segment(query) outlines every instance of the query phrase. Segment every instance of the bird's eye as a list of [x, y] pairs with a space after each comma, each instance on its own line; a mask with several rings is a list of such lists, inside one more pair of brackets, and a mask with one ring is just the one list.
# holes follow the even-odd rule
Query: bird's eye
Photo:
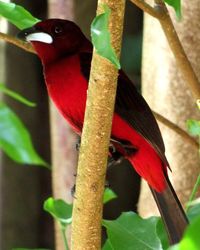
[[63, 31], [62, 27], [58, 26], [56, 26], [54, 30], [55, 33], [58, 34], [62, 32]]

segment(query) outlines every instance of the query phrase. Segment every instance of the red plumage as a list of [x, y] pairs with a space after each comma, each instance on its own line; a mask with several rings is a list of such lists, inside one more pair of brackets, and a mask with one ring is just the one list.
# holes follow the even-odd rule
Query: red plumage
[[[77, 55], [72, 56], [49, 65], [44, 65], [44, 74], [49, 94], [59, 110], [77, 133], [81, 135], [81, 131], [83, 124], [88, 82], [81, 73], [79, 58]], [[163, 172], [166, 172], [166, 167], [162, 162], [159, 156], [155, 151], [152, 146], [125, 121], [117, 114], [115, 112], [113, 119], [111, 137], [115, 138], [120, 141], [122, 140], [130, 142], [130, 144], [139, 149], [136, 154], [124, 156], [131, 162], [138, 173], [140, 175], [149, 183], [152, 188], [159, 192], [163, 191], [165, 187], [165, 178]]]

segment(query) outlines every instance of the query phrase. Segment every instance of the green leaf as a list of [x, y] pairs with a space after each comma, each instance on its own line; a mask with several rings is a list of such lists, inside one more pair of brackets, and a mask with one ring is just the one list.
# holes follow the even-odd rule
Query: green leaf
[[200, 186], [200, 174], [199, 174], [192, 190], [192, 192], [189, 198], [189, 200], [186, 207], [186, 210], [187, 212], [190, 207], [199, 203], [199, 200], [200, 198], [195, 200], [196, 195]]
[[64, 201], [60, 199], [57, 199], [57, 200], [51, 197], [44, 202], [44, 210], [51, 214], [61, 225], [64, 228], [66, 228], [67, 225], [71, 223], [72, 211], [72, 205], [68, 204]]
[[164, 2], [165, 2], [169, 5], [173, 7], [176, 13], [176, 15], [179, 21], [181, 18], [181, 0], [164, 0]]
[[189, 119], [188, 121], [187, 119], [186, 125], [188, 130], [191, 135], [196, 136], [200, 136], [200, 121], [195, 120], [191, 119]]
[[16, 100], [30, 107], [35, 107], [36, 105], [35, 103], [31, 102], [22, 96], [6, 87], [5, 85], [0, 83], [0, 91]]
[[168, 249], [169, 245], [169, 243], [167, 233], [164, 226], [163, 221], [162, 222], [161, 218], [159, 218], [156, 226], [156, 231], [159, 238], [161, 242], [163, 249]]
[[189, 218], [190, 222], [191, 222], [197, 218], [200, 214], [200, 202], [192, 206], [190, 206], [187, 213], [187, 217]]
[[111, 243], [109, 239], [107, 239], [102, 249], [103, 250], [114, 250]]
[[10, 22], [16, 26], [20, 29], [22, 29], [27, 28], [32, 26], [36, 23], [40, 21], [40, 20], [34, 17], [26, 10], [22, 7], [13, 3], [7, 3], [0, 1], [0, 16], [2, 16], [8, 20]]
[[101, 56], [106, 58], [112, 63], [116, 66], [117, 70], [121, 68], [120, 63], [114, 50], [111, 44], [110, 34], [108, 26], [109, 22], [109, 18], [111, 10], [110, 9], [107, 5], [104, 5], [104, 10], [105, 12], [97, 16], [93, 21], [91, 25], [91, 35], [93, 46], [94, 46], [97, 53]]
[[180, 243], [179, 250], [199, 250], [200, 248], [200, 239], [199, 235], [200, 225], [200, 217], [198, 217], [187, 227], [185, 232], [183, 238]]
[[103, 200], [103, 204], [107, 203], [108, 202], [113, 199], [117, 198], [117, 196], [110, 188], [106, 188], [104, 192]]
[[[195, 199], [190, 202], [190, 200], [187, 205], [191, 206], [198, 205], [200, 204], [200, 197], [199, 197]], [[200, 177], [200, 176], [199, 175], [199, 177]]]
[[25, 127], [22, 122], [14, 112], [7, 106], [3, 103], [0, 103], [0, 147], [10, 158], [19, 163], [27, 164], [31, 164], [42, 165], [48, 167], [48, 165], [36, 152], [32, 144], [29, 132], [28, 131]]
[[103, 220], [103, 226], [106, 226], [108, 238], [110, 242], [109, 244], [113, 247], [110, 249], [121, 250], [130, 250], [134, 249], [141, 250], [162, 250], [162, 244], [157, 234], [157, 225], [159, 218], [157, 217], [151, 217], [147, 219], [143, 219], [136, 214], [132, 212], [127, 212], [122, 214], [119, 218], [113, 221]]

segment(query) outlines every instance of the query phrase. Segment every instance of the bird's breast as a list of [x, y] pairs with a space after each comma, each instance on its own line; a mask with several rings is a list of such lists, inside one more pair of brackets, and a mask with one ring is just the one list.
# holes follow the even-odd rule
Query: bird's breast
[[67, 58], [59, 61], [47, 67], [45, 67], [44, 71], [45, 79], [48, 91], [51, 98], [59, 110], [65, 118], [79, 134], [82, 128], [84, 117], [85, 108], [87, 91], [88, 84], [81, 72], [79, 60], [79, 56], [72, 56], [74, 57]]

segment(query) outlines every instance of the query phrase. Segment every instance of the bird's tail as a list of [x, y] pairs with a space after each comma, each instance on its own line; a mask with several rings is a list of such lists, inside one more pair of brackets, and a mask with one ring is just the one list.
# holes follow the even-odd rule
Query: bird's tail
[[168, 177], [166, 177], [166, 189], [162, 192], [160, 193], [151, 188], [152, 193], [156, 202], [162, 218], [169, 238], [170, 243], [173, 244], [178, 243], [181, 239], [183, 235], [185, 229], [188, 224], [188, 220], [179, 200], [170, 182]]

